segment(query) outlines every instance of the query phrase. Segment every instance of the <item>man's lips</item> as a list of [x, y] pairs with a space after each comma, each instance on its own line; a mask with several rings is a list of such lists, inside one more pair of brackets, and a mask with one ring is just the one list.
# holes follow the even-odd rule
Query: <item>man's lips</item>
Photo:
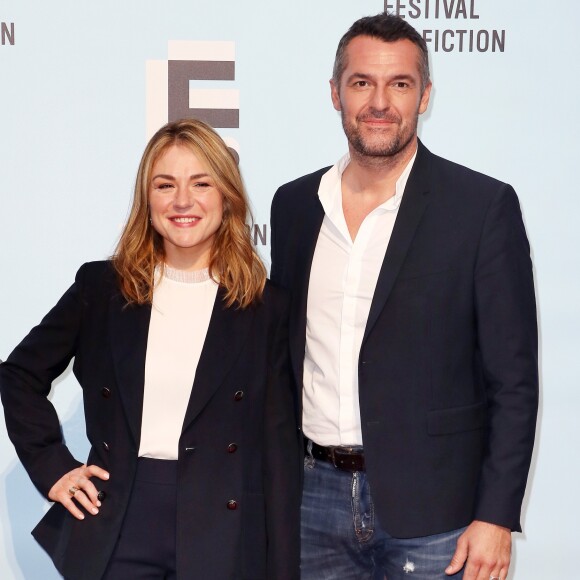
[[397, 123], [398, 121], [397, 119], [389, 118], [365, 117], [359, 119], [360, 122], [365, 123], [371, 125], [382, 126], [386, 126]]

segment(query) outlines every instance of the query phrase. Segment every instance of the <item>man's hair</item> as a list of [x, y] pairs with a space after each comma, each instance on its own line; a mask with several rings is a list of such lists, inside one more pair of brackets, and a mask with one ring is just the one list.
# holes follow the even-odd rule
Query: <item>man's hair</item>
[[426, 43], [422, 36], [404, 19], [395, 15], [384, 12], [373, 16], [364, 17], [356, 21], [343, 36], [338, 45], [333, 70], [333, 79], [338, 88], [343, 72], [347, 65], [346, 58], [346, 48], [351, 40], [359, 36], [367, 36], [379, 39], [385, 42], [393, 42], [405, 39], [410, 41], [418, 47], [420, 52], [419, 67], [421, 77], [422, 91], [430, 81], [428, 52]]
[[166, 124], [150, 140], [141, 159], [134, 190], [132, 207], [112, 260], [118, 275], [121, 292], [129, 304], [152, 304], [156, 267], [163, 268], [165, 256], [163, 238], [153, 227], [150, 220], [149, 195], [153, 165], [170, 147], [175, 145], [189, 149], [203, 165], [221, 194], [223, 207], [222, 222], [215, 235], [210, 252], [209, 273], [225, 291], [225, 305], [245, 308], [261, 298], [266, 279], [266, 271], [251, 242], [250, 233], [251, 216], [247, 197], [236, 159], [225, 143], [213, 129], [201, 121], [188, 118]]

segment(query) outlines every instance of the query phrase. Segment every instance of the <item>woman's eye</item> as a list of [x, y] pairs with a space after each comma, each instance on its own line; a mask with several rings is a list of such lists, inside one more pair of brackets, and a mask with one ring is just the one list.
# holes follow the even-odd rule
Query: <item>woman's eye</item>
[[155, 188], [159, 190], [168, 190], [173, 188], [174, 187], [173, 184], [169, 183], [160, 183], [155, 185]]

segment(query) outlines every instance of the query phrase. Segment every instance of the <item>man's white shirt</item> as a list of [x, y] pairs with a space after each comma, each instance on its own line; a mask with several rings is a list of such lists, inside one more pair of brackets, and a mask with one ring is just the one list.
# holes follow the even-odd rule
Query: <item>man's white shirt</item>
[[345, 445], [363, 445], [362, 439], [358, 390], [358, 362], [360, 349], [378, 277], [393, 229], [406, 184], [415, 159], [416, 152], [397, 181], [394, 195], [367, 215], [361, 225], [354, 241], [350, 237], [343, 211], [342, 200], [342, 175], [351, 160], [348, 153], [322, 177], [318, 193], [325, 214], [314, 253], [310, 276], [307, 306], [306, 342], [303, 381], [303, 433], [309, 438], [322, 446]]

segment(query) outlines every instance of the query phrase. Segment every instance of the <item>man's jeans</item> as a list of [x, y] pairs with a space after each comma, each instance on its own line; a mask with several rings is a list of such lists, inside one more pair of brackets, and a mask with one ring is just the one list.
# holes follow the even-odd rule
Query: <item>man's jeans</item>
[[416, 580], [459, 579], [463, 577], [463, 571], [449, 578], [444, 572], [455, 550], [457, 539], [465, 528], [437, 535], [408, 539], [394, 539], [382, 529], [375, 512], [365, 471], [352, 473], [339, 470], [327, 462], [315, 460], [311, 456], [306, 458], [301, 530], [302, 537], [301, 580]]

